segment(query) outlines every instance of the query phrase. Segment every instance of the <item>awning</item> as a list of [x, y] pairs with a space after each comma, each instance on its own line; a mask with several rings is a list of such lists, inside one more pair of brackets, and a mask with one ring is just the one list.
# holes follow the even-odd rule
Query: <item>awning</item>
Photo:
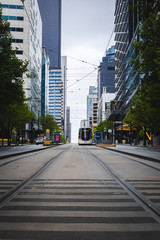
[[119, 131], [136, 131], [137, 129], [132, 127], [130, 124], [124, 124], [122, 125], [115, 130]]

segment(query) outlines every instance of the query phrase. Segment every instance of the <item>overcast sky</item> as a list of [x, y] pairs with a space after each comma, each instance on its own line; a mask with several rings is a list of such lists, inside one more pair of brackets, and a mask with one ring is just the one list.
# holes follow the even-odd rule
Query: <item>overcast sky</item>
[[[72, 142], [77, 142], [78, 130], [80, 126], [80, 120], [86, 119], [86, 102], [89, 86], [96, 86], [97, 76], [97, 70], [94, 69], [98, 66], [105, 52], [107, 45], [110, 47], [114, 44], [114, 34], [109, 44], [109, 40], [114, 27], [114, 18], [115, 0], [62, 0], [62, 55], [68, 56], [67, 61], [67, 68], [68, 66], [67, 75], [67, 106], [70, 106], [71, 110], [72, 139]], [[87, 77], [83, 79], [83, 77], [92, 72], [94, 72]], [[83, 61], [88, 63], [81, 62]]]

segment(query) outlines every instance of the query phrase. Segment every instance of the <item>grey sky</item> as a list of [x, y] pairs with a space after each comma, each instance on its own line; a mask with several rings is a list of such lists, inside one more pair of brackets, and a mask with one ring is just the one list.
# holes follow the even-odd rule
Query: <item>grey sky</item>
[[[79, 59], [98, 65], [102, 58], [108, 43], [110, 37], [114, 27], [114, 18], [115, 0], [62, 0], [62, 55], [70, 56]], [[68, 94], [67, 105], [71, 107], [72, 138], [72, 142], [77, 142], [77, 136], [79, 125], [81, 119], [86, 119], [86, 97], [88, 93], [89, 86], [96, 85], [96, 81], [97, 71], [96, 71], [88, 77], [81, 81], [77, 81], [87, 74], [94, 70], [94, 66], [87, 64], [83, 63], [72, 58], [68, 57], [67, 62], [68, 60], [68, 80], [67, 82], [68, 86], [75, 84], [71, 87], [67, 87]], [[109, 47], [114, 44], [114, 36], [113, 36], [109, 45]]]

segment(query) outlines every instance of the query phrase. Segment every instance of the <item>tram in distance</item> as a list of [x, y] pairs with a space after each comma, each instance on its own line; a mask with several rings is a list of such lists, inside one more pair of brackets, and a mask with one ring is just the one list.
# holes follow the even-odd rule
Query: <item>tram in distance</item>
[[79, 143], [79, 145], [86, 144], [90, 144], [91, 146], [92, 142], [92, 129], [90, 128], [79, 128], [78, 145]]

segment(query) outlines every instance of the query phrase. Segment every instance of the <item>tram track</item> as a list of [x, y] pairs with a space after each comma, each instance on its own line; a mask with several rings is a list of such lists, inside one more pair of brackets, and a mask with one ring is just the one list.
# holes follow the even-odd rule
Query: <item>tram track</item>
[[[28, 184], [44, 171], [45, 171], [48, 166], [53, 163], [53, 161], [57, 159], [57, 158], [61, 156], [60, 155], [66, 151], [66, 149], [63, 149], [62, 151], [55, 156], [50, 159], [41, 167], [33, 174], [29, 177], [27, 178], [23, 181], [19, 183], [16, 187], [12, 188], [12, 190], [3, 195], [0, 199], [0, 207], [2, 206], [15, 195], [25, 186]], [[12, 160], [15, 161], [16, 161], [16, 160]], [[20, 159], [16, 159], [18, 160]]]
[[115, 153], [115, 151], [118, 156], [118, 153], [121, 154], [134, 157], [144, 159], [142, 160], [146, 160], [157, 163], [160, 163], [160, 160], [150, 157], [141, 155], [139, 154], [135, 154], [131, 152], [127, 152], [119, 150], [115, 150], [113, 149], [100, 146], [98, 146], [96, 147], [104, 150], [106, 150], [111, 151]]
[[[151, 162], [160, 164], [160, 161], [155, 159], [151, 159], [150, 157], [150, 161], [148, 158], [146, 159], [143, 158], [143, 156], [141, 157], [138, 155], [139, 156], [134, 155], [136, 154], [132, 155], [129, 153], [129, 154], [127, 152], [122, 152], [121, 150], [121, 152], [109, 149], [107, 149], [100, 147], [101, 149], [102, 150], [106, 152], [107, 150], [110, 151], [114, 152], [115, 155], [120, 156], [126, 159], [130, 160], [134, 162], [136, 162], [140, 164], [144, 165], [158, 171], [160, 171], [160, 168], [155, 167], [145, 162], [140, 161], [129, 157], [130, 156], [136, 157], [137, 158], [142, 158], [142, 160], [146, 160]], [[127, 154], [128, 154], [128, 156], [126, 156]]]
[[[107, 166], [115, 158], [115, 163], [117, 163], [117, 157], [111, 154], [104, 154], [87, 147], [68, 146], [60, 149], [51, 156], [52, 151], [32, 159], [31, 162], [22, 168], [23, 172], [38, 163], [37, 172], [34, 167], [32, 172], [25, 181], [22, 174], [9, 176], [9, 178], [4, 178], [8, 175], [7, 171], [11, 167], [4, 169], [4, 175], [1, 181], [1, 193], [4, 192], [5, 187], [13, 187], [14, 183], [22, 185], [18, 190], [1, 204], [0, 213], [0, 239], [35, 239], [39, 240], [48, 239], [54, 239], [61, 240], [68, 239], [72, 240], [77, 239], [82, 240], [123, 239], [132, 240], [136, 239], [147, 240], [151, 239], [158, 240], [160, 235], [159, 221], [160, 217], [154, 212], [150, 210], [130, 191], [104, 168], [103, 164]], [[131, 187], [132, 183], [139, 193], [139, 188], [148, 187], [147, 179], [145, 173], [140, 179], [136, 173], [130, 176], [124, 172], [124, 176], [119, 178]], [[115, 170], [119, 169], [118, 174], [121, 174], [118, 163], [115, 168], [109, 165], [111, 171], [118, 177]], [[15, 169], [15, 175], [18, 170], [17, 168], [19, 164], [12, 164]], [[151, 198], [160, 202], [160, 196]], [[45, 167], [40, 175], [40, 168]], [[94, 158], [98, 157], [102, 164]], [[160, 193], [155, 187], [155, 193]], [[149, 173], [155, 172], [150, 169]], [[157, 179], [157, 188], [159, 183]], [[142, 181], [144, 181], [144, 187]]]
[[[41, 149], [36, 150], [36, 153], [33, 149], [33, 151], [20, 152], [17, 154], [12, 155], [12, 154], [8, 156], [4, 156], [4, 157], [0, 159], [0, 161], [5, 160], [7, 158], [15, 157], [17, 156], [21, 156], [15, 159], [11, 160], [10, 160], [0, 164], [0, 167], [2, 167], [9, 164], [23, 159], [37, 155], [41, 153], [41, 150], [46, 150], [46, 151], [50, 148], [51, 148], [50, 146], [49, 148]], [[22, 156], [25, 154], [27, 154], [26, 156]]]
[[[125, 181], [125, 179], [124, 179], [117, 174], [113, 170], [108, 164], [101, 160], [94, 154], [87, 149], [86, 148], [87, 153], [93, 157], [113, 178], [114, 179], [118, 182], [129, 195], [133, 198], [147, 211], [160, 223], [160, 211], [156, 205], [151, 202], [148, 198], [144, 197], [144, 195], [139, 192], [141, 191], [136, 190], [132, 185]], [[159, 171], [159, 169], [155, 169], [158, 171]]]

